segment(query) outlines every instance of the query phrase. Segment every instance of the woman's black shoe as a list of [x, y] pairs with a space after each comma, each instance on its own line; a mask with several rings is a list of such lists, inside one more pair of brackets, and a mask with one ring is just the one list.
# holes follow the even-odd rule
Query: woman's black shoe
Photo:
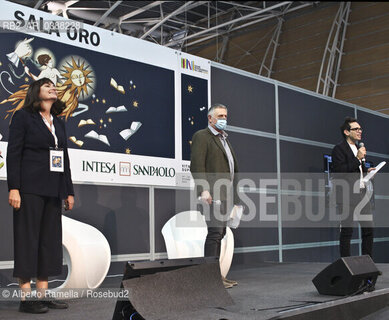
[[47, 306], [45, 305], [40, 301], [21, 301], [20, 303], [19, 310], [20, 312], [31, 313], [45, 313], [49, 310]]
[[68, 304], [65, 302], [58, 300], [50, 300], [46, 301], [42, 301], [43, 304], [47, 307], [51, 309], [66, 309], [68, 308]]

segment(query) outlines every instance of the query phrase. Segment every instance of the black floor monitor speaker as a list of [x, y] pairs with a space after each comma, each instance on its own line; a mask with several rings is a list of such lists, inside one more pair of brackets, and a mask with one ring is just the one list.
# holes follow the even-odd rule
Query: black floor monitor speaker
[[317, 275], [315, 277], [312, 281], [319, 293], [325, 295], [345, 296], [363, 292], [370, 288], [374, 288], [379, 272], [373, 261], [369, 255], [364, 255], [362, 256], [356, 256], [344, 257], [336, 261], [328, 266]]
[[128, 299], [118, 299], [113, 316], [113, 320], [132, 319], [132, 320], [155, 319], [166, 319], [167, 314], [170, 316], [205, 307], [224, 307], [234, 303], [225, 289], [221, 280], [219, 261], [218, 257], [208, 257], [206, 258], [193, 258], [135, 262], [130, 262], [126, 263], [124, 274], [121, 285], [121, 289], [128, 290]]

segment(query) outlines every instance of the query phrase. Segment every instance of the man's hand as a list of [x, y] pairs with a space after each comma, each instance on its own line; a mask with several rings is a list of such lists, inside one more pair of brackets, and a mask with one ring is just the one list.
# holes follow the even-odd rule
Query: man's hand
[[361, 159], [365, 158], [366, 154], [366, 149], [365, 147], [360, 147], [362, 148], [359, 148], [356, 156], [359, 160], [363, 160]]
[[369, 173], [370, 172], [374, 170], [376, 170], [375, 166], [374, 168], [369, 168], [367, 172]]
[[20, 194], [18, 189], [11, 189], [9, 192], [9, 205], [15, 209], [15, 210], [19, 210], [21, 205], [21, 199]]
[[212, 197], [209, 192], [209, 191], [206, 190], [202, 192], [201, 195], [201, 199], [204, 203], [205, 202], [209, 204], [212, 204]]
[[68, 210], [72, 210], [74, 205], [74, 196], [70, 195], [69, 195], [65, 201], [65, 209]]

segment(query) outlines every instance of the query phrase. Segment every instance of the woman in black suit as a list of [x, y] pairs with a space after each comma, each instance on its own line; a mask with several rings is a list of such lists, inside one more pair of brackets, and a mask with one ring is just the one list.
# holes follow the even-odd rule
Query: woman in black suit
[[[36, 285], [38, 294], [42, 295], [48, 287], [48, 277], [57, 275], [62, 272], [62, 240], [61, 207], [64, 198], [66, 209], [71, 210], [74, 204], [74, 194], [70, 171], [67, 147], [67, 139], [64, 122], [57, 117], [65, 107], [64, 103], [57, 99], [56, 87], [49, 79], [43, 78], [32, 83], [29, 87], [23, 108], [15, 113], [11, 121], [7, 153], [7, 175], [9, 194], [9, 204], [14, 208], [14, 277], [18, 277], [20, 287], [25, 294], [31, 293], [30, 278], [37, 278]], [[19, 310], [23, 312], [36, 313], [48, 312], [48, 308], [67, 308], [67, 304], [59, 301], [47, 301], [41, 300], [35, 301], [22, 299]]]

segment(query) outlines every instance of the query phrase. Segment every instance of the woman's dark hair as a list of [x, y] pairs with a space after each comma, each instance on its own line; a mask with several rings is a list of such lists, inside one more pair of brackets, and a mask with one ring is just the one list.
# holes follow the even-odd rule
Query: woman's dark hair
[[[41, 86], [47, 83], [54, 83], [50, 79], [46, 78], [42, 78], [31, 83], [28, 89], [23, 108], [31, 112], [37, 112], [41, 111], [41, 101], [39, 97], [40, 91]], [[62, 112], [66, 107], [65, 103], [60, 100], [56, 100], [53, 104], [51, 110], [51, 114], [56, 116], [62, 113]]]
[[351, 125], [350, 127], [350, 123], [357, 122], [357, 119], [352, 117], [346, 117], [344, 121], [344, 122], [340, 128], [341, 133], [344, 138], [346, 139], [346, 137], [344, 133], [344, 130], [346, 130], [350, 131]]

